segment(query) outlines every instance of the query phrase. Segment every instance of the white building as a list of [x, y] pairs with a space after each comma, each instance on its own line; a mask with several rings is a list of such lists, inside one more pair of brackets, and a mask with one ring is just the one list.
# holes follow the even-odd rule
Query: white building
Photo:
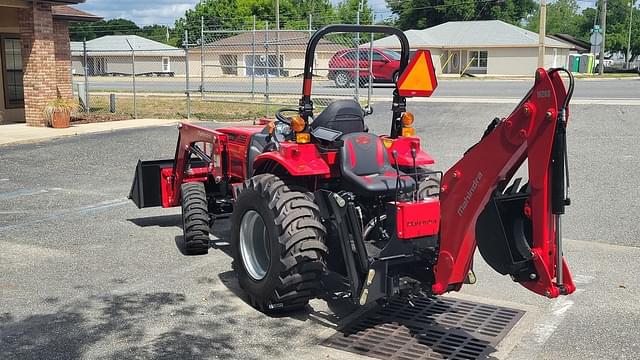
[[[406, 30], [405, 34], [409, 40], [412, 51], [419, 49], [427, 49], [431, 51], [436, 72], [447, 74], [459, 74], [463, 72], [474, 74], [507, 75], [532, 75], [538, 66], [539, 38], [538, 34], [504, 22], [499, 20], [485, 20], [483, 21], [458, 21], [445, 23], [422, 30]], [[545, 42], [545, 67], [566, 66], [568, 56], [574, 49], [573, 45], [546, 37]], [[399, 49], [400, 45], [395, 36], [390, 36], [374, 41], [374, 46], [381, 48]]]
[[[86, 42], [87, 60], [87, 71], [89, 76], [118, 75], [131, 75], [133, 71], [132, 56], [135, 55], [135, 75], [153, 74], [158, 75], [185, 75], [185, 55], [184, 50], [152, 40], [135, 35], [109, 35], [91, 40]], [[71, 49], [72, 71], [74, 75], [84, 75], [83, 63], [84, 51], [82, 42], [70, 42]]]

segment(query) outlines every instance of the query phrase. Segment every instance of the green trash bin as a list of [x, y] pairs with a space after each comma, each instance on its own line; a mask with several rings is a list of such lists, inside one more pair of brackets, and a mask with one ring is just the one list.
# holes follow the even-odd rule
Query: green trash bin
[[571, 63], [571, 67], [570, 71], [573, 72], [579, 72], [580, 68], [580, 55], [572, 55]]

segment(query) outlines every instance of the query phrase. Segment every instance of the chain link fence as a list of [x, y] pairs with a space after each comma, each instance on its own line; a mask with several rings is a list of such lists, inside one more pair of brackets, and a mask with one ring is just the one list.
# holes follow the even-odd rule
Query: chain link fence
[[[204, 18], [199, 32], [184, 32], [182, 49], [133, 35], [108, 36], [85, 42], [72, 42], [72, 71], [74, 75], [74, 90], [85, 110], [79, 117], [102, 118], [171, 118], [227, 120], [256, 119], [265, 116], [272, 117], [276, 109], [282, 107], [296, 107], [302, 91], [302, 78], [306, 47], [309, 39], [315, 30], [310, 19], [308, 29], [275, 30], [272, 23], [254, 20], [234, 30], [206, 28]], [[384, 92], [387, 97], [391, 95], [391, 83], [397, 76], [398, 53], [389, 49], [378, 49], [373, 46], [374, 34], [331, 34], [322, 39], [316, 49], [312, 92], [316, 106], [320, 108], [331, 101], [341, 98], [354, 98], [365, 107], [370, 104], [376, 93]]]

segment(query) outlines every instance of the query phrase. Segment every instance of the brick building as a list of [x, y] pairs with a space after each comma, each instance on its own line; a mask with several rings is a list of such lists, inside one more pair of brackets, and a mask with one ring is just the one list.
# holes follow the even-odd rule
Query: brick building
[[31, 126], [45, 126], [46, 122], [43, 113], [44, 106], [59, 95], [63, 97], [72, 97], [71, 63], [68, 25], [68, 21], [95, 21], [101, 18], [61, 4], [75, 4], [85, 0], [37, 1], [13, 0], [0, 0], [0, 94], [0, 123], [25, 122]]

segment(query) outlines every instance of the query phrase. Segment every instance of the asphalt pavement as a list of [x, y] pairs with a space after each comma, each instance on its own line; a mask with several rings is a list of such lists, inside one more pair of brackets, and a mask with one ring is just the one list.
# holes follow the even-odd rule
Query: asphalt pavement
[[[516, 80], [502, 80], [480, 79], [463, 80], [459, 79], [440, 79], [436, 93], [437, 97], [472, 97], [495, 98], [521, 98], [529, 89], [532, 83], [532, 79]], [[596, 80], [588, 79], [576, 79], [575, 99], [640, 99], [640, 77], [633, 78]], [[213, 95], [217, 93], [224, 94], [250, 93], [252, 89], [251, 78], [205, 78], [204, 89]], [[184, 92], [185, 86], [185, 78], [137, 78], [136, 83], [136, 90], [143, 92], [172, 92], [177, 93]], [[89, 82], [89, 91], [101, 91], [132, 92], [132, 82], [130, 78], [102, 78], [92, 77]], [[301, 93], [301, 83], [299, 79], [269, 79], [269, 90], [274, 94], [287, 94], [296, 95]], [[313, 95], [349, 95], [354, 94], [354, 88], [337, 88], [332, 81], [321, 79], [315, 79], [312, 91]], [[372, 96], [379, 97], [388, 97], [391, 93], [391, 84], [374, 84]], [[267, 87], [264, 78], [255, 79], [253, 90], [258, 93], [264, 92]], [[200, 79], [191, 79], [190, 89], [195, 90], [200, 87]], [[367, 88], [361, 88], [359, 92], [363, 95], [367, 93]], [[75, 82], [83, 82], [82, 78], [76, 77]]]
[[[339, 359], [360, 358], [318, 345], [355, 311], [346, 304], [316, 300], [308, 310], [283, 317], [268, 317], [252, 309], [239, 289], [224, 245], [205, 256], [186, 257], [176, 247], [182, 233], [179, 211], [175, 209], [137, 209], [127, 198], [137, 160], [172, 158], [178, 131], [171, 126], [77, 136], [28, 144], [0, 146], [0, 359], [132, 358]], [[526, 310], [526, 315], [500, 345], [496, 357], [514, 359], [635, 359], [640, 351], [640, 281], [637, 276], [640, 247], [640, 196], [638, 162], [640, 151], [640, 124], [637, 120], [638, 106], [575, 105], [572, 109], [568, 132], [572, 203], [564, 219], [565, 252], [578, 284], [578, 291], [572, 296], [554, 300], [542, 298], [490, 270], [478, 256], [475, 267], [479, 282], [451, 296]], [[417, 115], [416, 126], [424, 147], [439, 161], [434, 168], [446, 170], [481, 136], [491, 118], [509, 114], [513, 104], [432, 104], [409, 101], [409, 108]], [[389, 124], [388, 103], [378, 103], [367, 122], [373, 132], [387, 132]], [[223, 242], [227, 237], [228, 222], [220, 221], [214, 227], [214, 236]], [[638, 96], [639, 92], [627, 91], [628, 96]]]

